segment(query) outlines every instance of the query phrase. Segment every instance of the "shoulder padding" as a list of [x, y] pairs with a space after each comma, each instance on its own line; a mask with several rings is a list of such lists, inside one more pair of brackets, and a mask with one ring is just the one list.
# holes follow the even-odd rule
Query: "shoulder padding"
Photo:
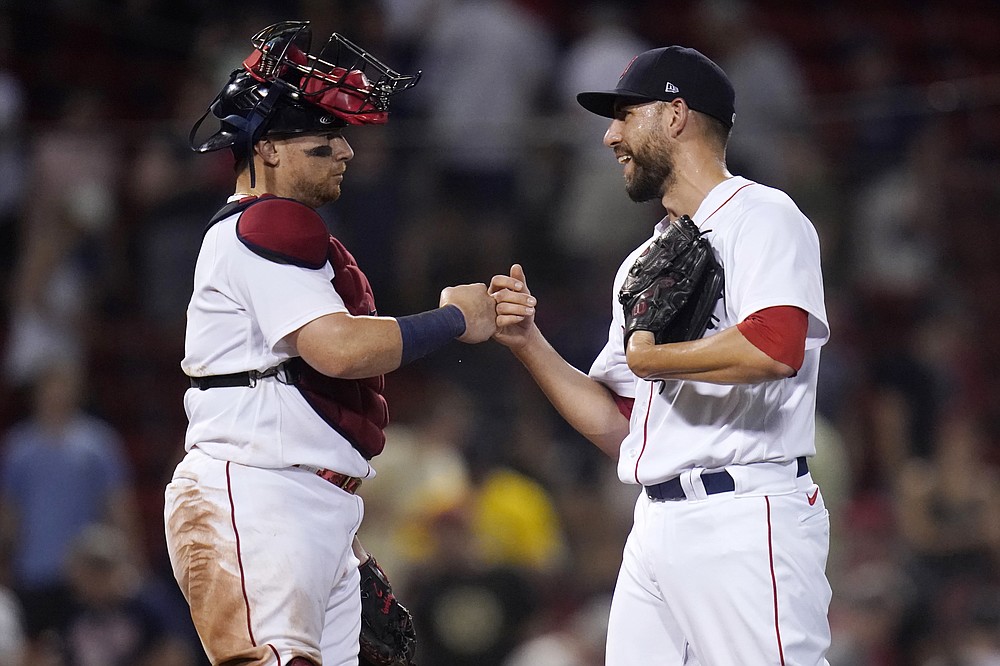
[[314, 209], [290, 199], [267, 197], [255, 201], [242, 212], [236, 226], [237, 236], [244, 245], [256, 254], [271, 261], [313, 269], [321, 268], [328, 261], [329, 241], [330, 235], [322, 218]]

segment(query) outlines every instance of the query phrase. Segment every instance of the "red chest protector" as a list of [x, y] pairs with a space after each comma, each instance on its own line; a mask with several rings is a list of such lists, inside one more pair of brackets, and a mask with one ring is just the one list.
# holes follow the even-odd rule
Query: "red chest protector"
[[[237, 236], [249, 250], [269, 260], [314, 269], [320, 268], [329, 261], [334, 270], [333, 285], [352, 315], [376, 315], [374, 297], [369, 281], [347, 249], [327, 231], [322, 219], [314, 210], [296, 201], [266, 195], [256, 199], [239, 201], [235, 207], [246, 206], [237, 224]], [[335, 378], [324, 375], [297, 357], [289, 361], [289, 376], [294, 378], [294, 384], [313, 409], [333, 428], [344, 437], [368, 460], [383, 451], [385, 441], [384, 429], [388, 422], [388, 410], [384, 394], [384, 375], [357, 380]], [[235, 208], [221, 214], [227, 216], [236, 212]]]

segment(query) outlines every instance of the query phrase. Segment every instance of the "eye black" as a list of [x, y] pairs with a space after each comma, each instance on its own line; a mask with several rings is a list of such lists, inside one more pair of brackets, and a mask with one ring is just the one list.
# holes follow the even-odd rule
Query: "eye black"
[[312, 157], [328, 157], [332, 156], [332, 148], [328, 145], [319, 145], [321, 146], [316, 146], [305, 151], [305, 155]]

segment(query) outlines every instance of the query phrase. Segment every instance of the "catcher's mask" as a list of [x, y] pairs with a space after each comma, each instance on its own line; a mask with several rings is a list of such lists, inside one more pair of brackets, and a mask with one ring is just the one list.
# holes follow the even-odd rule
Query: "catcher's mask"
[[[251, 37], [254, 50], [230, 76], [230, 80], [191, 129], [189, 140], [192, 150], [203, 153], [230, 147], [237, 160], [248, 159], [252, 186], [255, 180], [252, 152], [254, 144], [266, 135], [285, 135], [328, 131], [333, 128], [355, 125], [387, 123], [390, 96], [416, 85], [421, 75], [419, 71], [414, 75], [399, 74], [339, 34], [333, 33], [318, 55], [310, 54], [311, 33], [308, 21], [286, 21], [269, 26]], [[210, 113], [221, 125], [217, 132], [199, 143], [194, 137]]]

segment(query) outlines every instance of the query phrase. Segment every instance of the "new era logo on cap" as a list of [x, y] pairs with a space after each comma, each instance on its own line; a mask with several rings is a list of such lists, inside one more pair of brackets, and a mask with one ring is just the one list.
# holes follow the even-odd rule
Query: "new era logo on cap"
[[665, 87], [665, 92], [673, 94], [676, 94], [680, 92], [678, 88], [672, 83], [668, 81]]

